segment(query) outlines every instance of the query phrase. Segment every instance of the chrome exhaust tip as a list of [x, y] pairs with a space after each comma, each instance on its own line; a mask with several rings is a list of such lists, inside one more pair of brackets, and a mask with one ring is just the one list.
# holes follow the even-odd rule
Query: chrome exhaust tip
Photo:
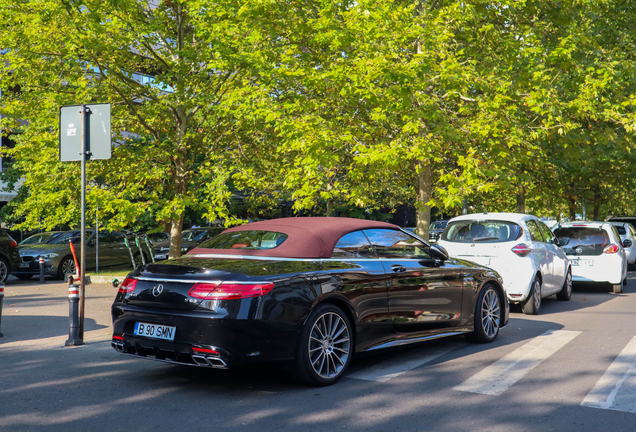
[[126, 352], [125, 345], [123, 342], [119, 342], [113, 341], [112, 343], [111, 341], [111, 346], [116, 350], [123, 353]]
[[206, 359], [209, 365], [214, 368], [221, 369], [228, 369], [227, 365], [224, 360], [218, 357], [213, 357], [207, 356]]
[[208, 366], [208, 362], [207, 362], [205, 357], [200, 355], [192, 355], [192, 358], [195, 363], [200, 366]]

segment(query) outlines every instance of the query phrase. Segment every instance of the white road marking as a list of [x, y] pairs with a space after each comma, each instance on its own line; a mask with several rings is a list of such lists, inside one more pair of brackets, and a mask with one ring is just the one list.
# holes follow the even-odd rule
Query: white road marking
[[524, 345], [479, 372], [461, 384], [455, 387], [455, 390], [490, 395], [500, 395], [548, 358], [580, 334], [580, 331], [554, 330], [548, 330], [543, 334], [533, 339]]
[[[636, 413], [636, 374], [633, 373], [636, 366], [636, 335], [631, 340], [620, 353], [591, 390], [580, 405], [584, 406], [622, 411]], [[626, 381], [629, 384], [623, 387]]]
[[464, 345], [463, 343], [447, 343], [434, 347], [424, 347], [410, 350], [406, 352], [396, 355], [393, 359], [385, 361], [349, 375], [347, 377], [363, 380], [382, 382], [386, 382], [402, 374], [420, 366], [430, 362]]

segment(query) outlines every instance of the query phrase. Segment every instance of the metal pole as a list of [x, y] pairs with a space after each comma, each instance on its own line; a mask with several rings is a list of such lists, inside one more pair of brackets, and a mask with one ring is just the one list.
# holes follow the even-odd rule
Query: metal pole
[[81, 125], [81, 154], [80, 152], [81, 165], [81, 239], [80, 243], [81, 247], [80, 272], [79, 307], [79, 340], [83, 342], [84, 328], [85, 304], [85, 276], [86, 254], [86, 235], [85, 231], [86, 227], [85, 215], [86, 209], [86, 160], [87, 152], [88, 124], [87, 117], [89, 110], [86, 105], [82, 105], [80, 110], [82, 122]]
[[4, 294], [4, 290], [5, 286], [4, 283], [0, 282], [0, 337], [2, 337], [4, 336], [2, 332], [1, 331], [2, 313]]
[[39, 284], [43, 284], [45, 283], [44, 276], [44, 259], [43, 257], [39, 257], [38, 261], [39, 263]]
[[97, 203], [96, 208], [96, 238], [95, 236], [96, 244], [95, 243], [96, 251], [96, 263], [95, 261], [96, 267], [96, 273], [100, 272], [99, 271], [99, 264], [98, 266], [99, 258], [99, 218], [98, 213], [99, 207]]

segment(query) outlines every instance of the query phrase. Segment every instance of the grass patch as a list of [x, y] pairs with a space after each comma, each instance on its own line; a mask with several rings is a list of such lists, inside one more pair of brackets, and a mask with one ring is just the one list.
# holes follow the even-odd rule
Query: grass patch
[[96, 272], [92, 271], [90, 272], [86, 272], [87, 277], [88, 276], [125, 276], [133, 270], [131, 267], [122, 267], [120, 268], [110, 269], [103, 271]]

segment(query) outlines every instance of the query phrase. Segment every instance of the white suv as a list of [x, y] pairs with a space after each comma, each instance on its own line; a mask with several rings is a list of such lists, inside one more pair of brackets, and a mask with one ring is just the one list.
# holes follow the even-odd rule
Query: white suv
[[445, 248], [452, 257], [468, 260], [492, 268], [502, 276], [509, 302], [521, 304], [523, 312], [527, 314], [539, 314], [542, 298], [555, 294], [559, 300], [569, 300], [572, 292], [572, 275], [568, 258], [550, 229], [538, 218], [532, 215], [509, 213], [485, 213], [463, 215], [450, 220], [438, 243]]
[[621, 293], [623, 285], [626, 281], [627, 259], [624, 247], [632, 246], [630, 239], [622, 242], [615, 226], [608, 222], [568, 222], [555, 229], [554, 234], [565, 244], [564, 249], [569, 258], [572, 266], [573, 280], [581, 282], [600, 282], [612, 284], [614, 293]]

